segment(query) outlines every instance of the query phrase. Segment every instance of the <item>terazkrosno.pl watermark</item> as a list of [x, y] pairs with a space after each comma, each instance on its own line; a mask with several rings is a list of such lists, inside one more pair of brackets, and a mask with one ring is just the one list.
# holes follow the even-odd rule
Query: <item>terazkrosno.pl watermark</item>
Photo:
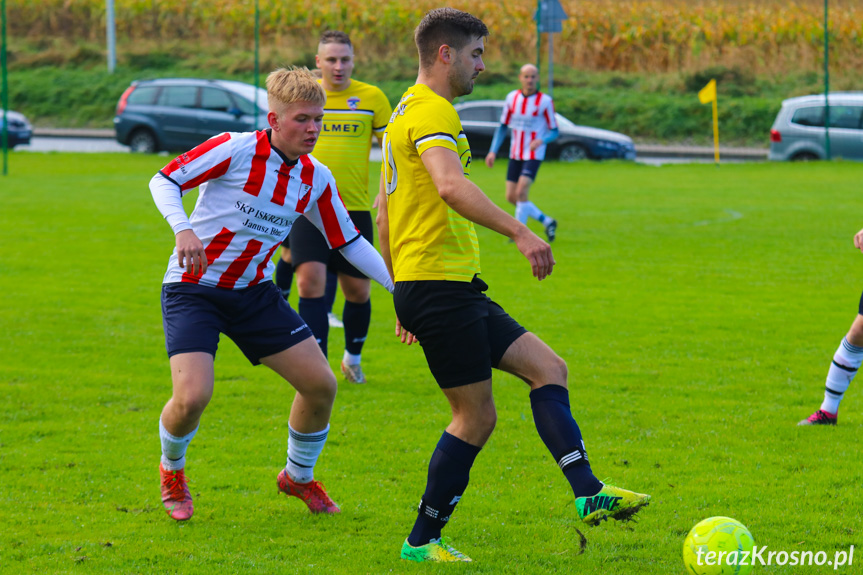
[[733, 565], [744, 566], [766, 565], [789, 566], [831, 566], [835, 570], [844, 567], [853, 565], [854, 555], [854, 547], [852, 544], [848, 550], [839, 550], [834, 552], [831, 558], [826, 551], [771, 551], [765, 546], [759, 547], [755, 545], [751, 551], [712, 551], [706, 552], [700, 547], [696, 553], [696, 561], [699, 566]]

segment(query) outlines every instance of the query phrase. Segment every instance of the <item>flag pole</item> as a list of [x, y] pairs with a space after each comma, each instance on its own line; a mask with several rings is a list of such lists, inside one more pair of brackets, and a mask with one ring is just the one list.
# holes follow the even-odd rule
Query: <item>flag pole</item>
[[720, 164], [719, 143], [718, 113], [717, 98], [714, 98], [712, 103], [713, 119], [714, 147], [715, 157], [715, 161], [717, 168]]

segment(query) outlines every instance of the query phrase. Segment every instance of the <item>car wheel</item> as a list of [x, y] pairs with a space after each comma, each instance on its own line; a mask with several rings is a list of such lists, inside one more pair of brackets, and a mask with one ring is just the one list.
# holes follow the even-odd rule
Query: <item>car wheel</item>
[[563, 162], [573, 162], [585, 160], [588, 156], [586, 149], [579, 145], [575, 144], [570, 144], [563, 147], [560, 152], [559, 160]]
[[151, 130], [144, 128], [139, 128], [133, 132], [129, 139], [129, 143], [130, 151], [134, 153], [155, 153], [157, 150], [157, 142], [155, 136]]
[[792, 157], [790, 161], [802, 161], [806, 162], [811, 161], [816, 161], [820, 158], [815, 154], [811, 152], [799, 152]]

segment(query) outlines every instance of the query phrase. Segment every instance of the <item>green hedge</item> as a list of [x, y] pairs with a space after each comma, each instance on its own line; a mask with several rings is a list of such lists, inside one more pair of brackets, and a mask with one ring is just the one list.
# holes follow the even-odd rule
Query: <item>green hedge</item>
[[[561, 70], [559, 85], [554, 88], [556, 110], [576, 123], [627, 133], [638, 141], [708, 143], [712, 141], [711, 109], [709, 105], [701, 105], [686, 85], [687, 78], [668, 77], [661, 81], [643, 76], [577, 73], [577, 79], [568, 78], [577, 72]], [[117, 100], [131, 81], [137, 78], [187, 76], [228, 78], [251, 82], [251, 74], [224, 74], [205, 69], [194, 70], [166, 67], [136, 69], [122, 68], [112, 75], [101, 67], [40, 66], [9, 71], [10, 106], [26, 115], [39, 127], [93, 127], [110, 128]], [[768, 90], [758, 88], [742, 90], [731, 83], [719, 84], [720, 140], [724, 144], [766, 146], [769, 129], [782, 101], [795, 88], [772, 85], [767, 95], [748, 95], [742, 92], [762, 93]], [[503, 98], [508, 91], [517, 87], [516, 81], [503, 83], [500, 75], [489, 75], [485, 80], [498, 80], [493, 84], [479, 83], [470, 98]], [[377, 81], [393, 103], [397, 101], [404, 89], [414, 81], [410, 79]], [[355, 71], [356, 78], [375, 83], [375, 70], [368, 69]]]

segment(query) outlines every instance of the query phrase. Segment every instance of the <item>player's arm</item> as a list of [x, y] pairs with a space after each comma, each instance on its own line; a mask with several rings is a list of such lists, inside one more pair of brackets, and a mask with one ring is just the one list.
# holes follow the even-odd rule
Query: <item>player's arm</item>
[[193, 275], [204, 274], [207, 268], [207, 259], [203, 244], [194, 232], [192, 226], [183, 206], [181, 185], [159, 172], [151, 180], [149, 185], [152, 196], [157, 207], [174, 231], [179, 266], [189, 270]]
[[485, 163], [489, 168], [493, 167], [497, 153], [499, 150], [506, 135], [508, 127], [505, 123], [500, 123], [493, 136], [490, 150], [485, 159]]
[[340, 252], [345, 259], [361, 272], [369, 278], [375, 280], [392, 293], [394, 288], [390, 274], [384, 260], [375, 248], [361, 234], [356, 239], [339, 248]]
[[854, 244], [856, 248], [861, 250], [862, 253], [863, 251], [863, 230], [860, 230], [854, 237]]
[[535, 150], [542, 145], [546, 145], [557, 139], [559, 136], [559, 129], [555, 127], [555, 128], [549, 131], [543, 138], [539, 138], [532, 140], [529, 146], [530, 150]]
[[388, 207], [384, 177], [382, 173], [380, 180], [379, 191], [375, 201], [377, 208], [376, 222], [380, 247], [380, 252], [384, 260], [391, 277], [394, 279], [394, 274], [391, 256], [389, 240], [389, 230]]
[[559, 131], [555, 116], [555, 112], [552, 99], [548, 99], [544, 106], [543, 115], [546, 121], [546, 125], [549, 130], [544, 137], [540, 139], [538, 138], [531, 141], [529, 145], [530, 150], [535, 150], [543, 145], [547, 145], [559, 137]]
[[[378, 211], [376, 218], [376, 223], [378, 230], [378, 235], [380, 246], [380, 251], [391, 277], [394, 279], [394, 274], [390, 249], [389, 238], [389, 230], [388, 207], [384, 176], [382, 175], [380, 181], [379, 192], [375, 201]], [[401, 342], [410, 345], [417, 340], [415, 336], [402, 327], [400, 321], [397, 316], [396, 320], [395, 335], [400, 338]]]
[[435, 145], [422, 153], [421, 158], [434, 183], [439, 195], [448, 206], [468, 220], [506, 236], [514, 241], [519, 250], [529, 261], [534, 276], [541, 280], [551, 274], [555, 262], [550, 246], [535, 234], [492, 202], [474, 183], [464, 177], [462, 164], [457, 154], [449, 148]]

